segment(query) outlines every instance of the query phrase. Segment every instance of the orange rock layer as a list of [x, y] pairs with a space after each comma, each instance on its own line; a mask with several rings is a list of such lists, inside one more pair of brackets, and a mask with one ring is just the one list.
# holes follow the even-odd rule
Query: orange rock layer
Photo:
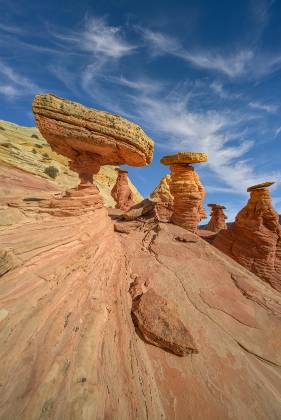
[[115, 184], [111, 192], [112, 197], [113, 197], [116, 202], [116, 208], [125, 211], [129, 210], [135, 203], [134, 199], [133, 198], [133, 193], [130, 188], [128, 182], [128, 170], [118, 169], [117, 168], [118, 174]]
[[171, 221], [175, 224], [180, 226], [192, 232], [196, 232], [198, 225], [202, 218], [207, 217], [202, 203], [205, 196], [205, 192], [198, 175], [195, 171], [193, 167], [187, 164], [173, 164], [170, 166], [171, 172], [171, 180], [170, 189], [174, 198], [173, 213]]
[[210, 220], [205, 229], [209, 231], [216, 232], [216, 233], [220, 231], [221, 230], [227, 229], [227, 226], [225, 221], [227, 217], [224, 213], [224, 206], [214, 205], [209, 205], [210, 208], [211, 206], [211, 216]]
[[281, 291], [281, 227], [279, 223], [279, 216], [272, 206], [272, 203], [269, 190], [265, 187], [250, 189], [250, 198], [246, 206], [236, 216], [235, 223], [226, 230], [220, 232], [214, 240], [213, 245], [234, 259], [242, 265], [270, 284], [276, 289]]

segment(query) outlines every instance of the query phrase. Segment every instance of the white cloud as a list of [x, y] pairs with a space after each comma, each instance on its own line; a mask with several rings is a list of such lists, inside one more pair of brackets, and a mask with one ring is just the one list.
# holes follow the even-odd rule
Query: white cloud
[[249, 64], [253, 58], [253, 51], [245, 49], [225, 56], [217, 52], [195, 51], [190, 51], [184, 48], [178, 40], [165, 34], [147, 29], [142, 29], [141, 31], [146, 42], [151, 46], [154, 53], [161, 54], [170, 54], [178, 57], [192, 64], [197, 67], [211, 70], [215, 70], [223, 73], [230, 77], [235, 77], [243, 75], [247, 70]]
[[72, 44], [76, 49], [90, 53], [96, 56], [102, 56], [114, 59], [119, 59], [134, 52], [136, 47], [124, 39], [122, 35], [121, 28], [111, 26], [106, 23], [105, 19], [93, 17], [88, 19], [83, 30], [66, 34], [53, 33], [55, 37], [61, 40]]
[[7, 97], [11, 99], [15, 97], [27, 94], [33, 94], [39, 92], [39, 87], [29, 79], [27, 77], [23, 76], [17, 72], [12, 68], [0, 61], [0, 93]]
[[225, 112], [209, 111], [195, 112], [186, 107], [186, 101], [180, 99], [176, 101], [158, 96], [149, 97], [140, 94], [135, 97], [135, 110], [143, 125], [159, 135], [167, 149], [174, 152], [190, 150], [208, 152], [210, 162], [206, 165], [218, 179], [230, 187], [234, 193], [245, 193], [248, 186], [261, 182], [268, 178], [273, 179], [280, 179], [280, 173], [274, 173], [258, 174], [253, 161], [244, 157], [254, 146], [254, 141], [244, 138], [241, 124], [247, 120], [247, 116], [236, 115]]
[[275, 136], [275, 138], [278, 137], [279, 133], [280, 135], [281, 130], [281, 126], [275, 130], [274, 138]]
[[253, 101], [249, 103], [249, 105], [251, 108], [267, 112], [268, 113], [276, 113], [278, 110], [278, 106], [270, 104], [265, 104], [257, 101]]
[[210, 84], [210, 86], [211, 90], [218, 96], [222, 99], [226, 99], [231, 100], [242, 98], [242, 94], [237, 93], [233, 93], [228, 91], [224, 88], [223, 84], [217, 81], [215, 81]]

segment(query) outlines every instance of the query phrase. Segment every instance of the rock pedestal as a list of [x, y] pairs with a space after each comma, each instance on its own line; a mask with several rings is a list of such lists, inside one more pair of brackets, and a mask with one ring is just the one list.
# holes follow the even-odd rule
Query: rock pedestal
[[198, 175], [190, 163], [198, 163], [207, 161], [207, 154], [203, 153], [182, 152], [175, 155], [163, 157], [160, 162], [166, 165], [170, 165], [171, 175], [170, 190], [174, 199], [173, 206], [173, 212], [171, 222], [184, 228], [192, 232], [196, 232], [198, 225], [202, 218], [206, 217], [206, 213], [203, 207], [203, 200], [205, 196], [205, 192]]
[[227, 229], [227, 226], [225, 221], [227, 217], [224, 213], [224, 211], [225, 207], [221, 205], [217, 204], [207, 204], [209, 205], [207, 206], [211, 208], [211, 217], [209, 222], [205, 228], [206, 230], [211, 231], [216, 233], [220, 231], [220, 230]]
[[133, 193], [130, 188], [128, 182], [128, 171], [123, 169], [117, 168], [116, 170], [118, 173], [117, 177], [116, 182], [111, 192], [112, 197], [113, 197], [116, 202], [116, 208], [125, 211], [129, 210], [135, 203], [135, 202], [133, 198]]
[[154, 143], [143, 131], [140, 127], [119, 116], [89, 108], [77, 103], [50, 94], [36, 95], [33, 104], [33, 110], [38, 128], [53, 150], [65, 156], [70, 159], [70, 168], [78, 173], [81, 182], [78, 188], [70, 191], [61, 199], [53, 199], [48, 205], [44, 203], [45, 208], [53, 209], [58, 208], [59, 212], [50, 211], [55, 214], [61, 214], [61, 209], [67, 206], [67, 214], [71, 213], [71, 209], [84, 208], [84, 211], [93, 210], [96, 206], [100, 206], [102, 201], [97, 188], [93, 183], [93, 175], [98, 173], [101, 165], [113, 165], [126, 164], [134, 166], [144, 166], [152, 161]]
[[274, 183], [265, 183], [249, 187], [247, 191], [250, 192], [250, 198], [246, 206], [237, 215], [234, 223], [226, 230], [221, 231], [214, 240], [213, 245], [234, 259], [242, 265], [270, 284], [276, 289], [281, 291], [281, 228], [278, 213], [274, 210], [268, 187]]

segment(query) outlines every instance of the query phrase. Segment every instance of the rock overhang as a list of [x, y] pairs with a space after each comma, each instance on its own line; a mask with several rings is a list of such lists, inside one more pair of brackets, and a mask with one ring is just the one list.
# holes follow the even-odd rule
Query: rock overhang
[[120, 116], [111, 113], [90, 108], [75, 102], [48, 93], [37, 95], [33, 102], [32, 108], [35, 115], [37, 125], [40, 131], [55, 151], [64, 155], [70, 159], [74, 159], [81, 153], [98, 157], [101, 163], [114, 165], [125, 164], [132, 166], [144, 166], [152, 162], [154, 143], [144, 132], [139, 126]]

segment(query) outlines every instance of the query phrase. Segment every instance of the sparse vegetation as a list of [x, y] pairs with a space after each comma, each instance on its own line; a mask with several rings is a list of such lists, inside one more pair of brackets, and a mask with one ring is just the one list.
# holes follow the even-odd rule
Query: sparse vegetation
[[1, 126], [0, 125], [0, 130], [6, 131], [5, 130], [5, 128]]
[[35, 144], [35, 147], [40, 148], [40, 149], [44, 147], [40, 144]]
[[38, 153], [37, 152], [37, 151], [34, 147], [32, 150], [33, 155], [34, 154]]
[[57, 168], [54, 166], [49, 166], [45, 168], [44, 173], [45, 173], [50, 177], [54, 179], [58, 176], [59, 172], [58, 168]]
[[49, 155], [47, 153], [43, 153], [42, 156], [46, 159], [50, 159]]
[[32, 134], [31, 137], [34, 138], [39, 139], [38, 135], [34, 134]]

